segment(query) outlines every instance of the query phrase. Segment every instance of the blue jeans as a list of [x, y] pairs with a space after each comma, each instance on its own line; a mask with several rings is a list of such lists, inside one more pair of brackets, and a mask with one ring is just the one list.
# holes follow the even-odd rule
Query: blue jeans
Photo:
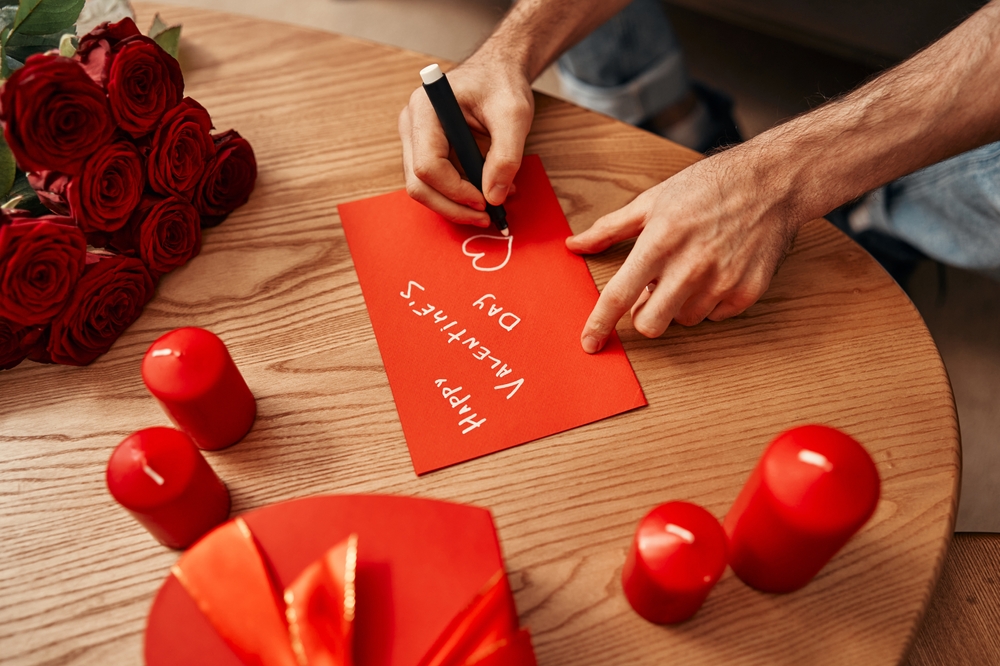
[[930, 257], [946, 264], [983, 273], [1000, 281], [1000, 141], [956, 156], [899, 179], [868, 194], [848, 217], [853, 231], [874, 230], [906, 242]]
[[[873, 230], [908, 243], [930, 257], [950, 265], [978, 271], [1000, 280], [1000, 142], [970, 151], [914, 173], [869, 193], [848, 218], [854, 231]], [[565, 95], [580, 105], [633, 124], [641, 123], [684, 97], [690, 85], [679, 44], [658, 0], [636, 0], [566, 53], [559, 60], [560, 77]]]
[[559, 61], [559, 73], [564, 95], [579, 105], [631, 124], [639, 124], [680, 100], [687, 94], [690, 86], [681, 50], [668, 20], [658, 0], [636, 0], [564, 54]]

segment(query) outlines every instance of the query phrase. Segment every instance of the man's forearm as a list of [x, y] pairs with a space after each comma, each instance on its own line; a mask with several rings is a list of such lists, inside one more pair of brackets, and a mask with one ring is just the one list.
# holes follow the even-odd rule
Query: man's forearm
[[937, 43], [847, 96], [760, 135], [738, 149], [759, 178], [761, 185], [786, 204], [789, 213], [805, 220], [821, 216], [838, 206], [901, 176], [960, 153], [1000, 139], [1000, 0], [994, 0]]
[[480, 48], [474, 57], [500, 58], [519, 67], [529, 81], [533, 81], [544, 69], [562, 53], [629, 4], [630, 0], [518, 0], [491, 36]]

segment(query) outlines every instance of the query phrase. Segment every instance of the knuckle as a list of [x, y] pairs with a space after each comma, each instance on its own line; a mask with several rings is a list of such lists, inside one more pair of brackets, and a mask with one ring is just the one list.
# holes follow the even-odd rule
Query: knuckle
[[738, 287], [739, 283], [739, 279], [735, 276], [728, 272], [720, 275], [713, 283], [711, 290], [712, 294], [720, 300], [726, 297]]
[[708, 315], [707, 319], [714, 322], [719, 322], [724, 320], [729, 317], [729, 313], [724, 309], [718, 309], [714, 311]]
[[602, 337], [606, 335], [610, 332], [611, 328], [608, 324], [607, 320], [601, 315], [595, 314], [588, 323], [586, 327], [586, 332], [597, 337]]
[[425, 93], [422, 87], [418, 87], [412, 92], [409, 99], [409, 103], [407, 108], [412, 107], [416, 108], [427, 98]]
[[587, 231], [588, 233], [597, 234], [607, 234], [613, 226], [609, 215], [605, 215], [595, 221]]
[[731, 288], [719, 283], [714, 283], [705, 290], [705, 300], [710, 301], [717, 304], [725, 300], [728, 296], [731, 290]]
[[603, 295], [608, 308], [618, 312], [622, 312], [628, 309], [631, 305], [625, 293], [615, 288], [606, 289]]
[[644, 206], [651, 209], [660, 196], [663, 184], [662, 182], [658, 185], [647, 189], [636, 196], [632, 203], [636, 205]]
[[762, 295], [767, 289], [770, 283], [770, 278], [769, 274], [756, 273], [752, 275], [746, 280], [743, 288], [739, 290], [751, 295], [754, 301]]
[[412, 179], [407, 179], [406, 186], [406, 193], [413, 199], [422, 203], [426, 203], [426, 198], [423, 185], [419, 180], [414, 178]]
[[603, 337], [609, 334], [615, 327], [617, 323], [617, 318], [612, 314], [606, 310], [598, 311], [595, 310], [587, 324], [586, 328], [590, 333], [594, 334], [598, 337]]
[[599, 221], [587, 231], [587, 238], [591, 240], [606, 245], [610, 245], [615, 238], [615, 229], [609, 222]]
[[508, 99], [512, 110], [521, 113], [530, 113], [533, 108], [533, 99], [526, 95], [524, 96], [512, 95], [506, 99]]
[[730, 297], [728, 301], [734, 311], [733, 316], [742, 312], [755, 303], [759, 299], [759, 294], [753, 290], [742, 288], [735, 291]]
[[425, 161], [414, 162], [413, 169], [414, 175], [421, 181], [428, 182], [434, 179], [436, 170], [433, 165]]
[[498, 156], [498, 166], [503, 170], [512, 178], [520, 168], [521, 163], [521, 159], [520, 155], [511, 153], [502, 153]]
[[742, 313], [745, 308], [741, 308], [735, 305], [730, 301], [724, 301], [706, 317], [712, 322], [720, 322], [738, 315]]
[[704, 284], [715, 272], [715, 268], [712, 262], [703, 258], [699, 258], [692, 263], [689, 270], [688, 277], [689, 281], [694, 284]]
[[679, 324], [686, 327], [694, 326], [700, 323], [704, 320], [705, 315], [701, 312], [687, 311], [681, 311], [674, 317], [674, 321]]
[[714, 279], [704, 288], [705, 301], [710, 300], [716, 304], [724, 301], [729, 298], [738, 285], [737, 281], [732, 279], [727, 276], [718, 276]]
[[677, 247], [677, 242], [676, 238], [659, 227], [654, 228], [646, 226], [646, 220], [644, 219], [643, 226], [644, 234], [647, 238], [643, 240], [649, 243], [649, 251], [651, 255], [661, 257], [668, 257], [674, 254]]
[[651, 322], [641, 319], [637, 321], [633, 321], [633, 326], [638, 333], [648, 338], [656, 338], [661, 335], [664, 329]]
[[487, 158], [493, 165], [497, 169], [513, 177], [514, 173], [519, 169], [521, 161], [521, 155], [514, 148], [507, 146], [502, 146], [495, 143], [490, 146]]
[[502, 117], [513, 119], [521, 118], [532, 113], [532, 105], [527, 98], [514, 95], [510, 95], [497, 99], [494, 108], [495, 112]]

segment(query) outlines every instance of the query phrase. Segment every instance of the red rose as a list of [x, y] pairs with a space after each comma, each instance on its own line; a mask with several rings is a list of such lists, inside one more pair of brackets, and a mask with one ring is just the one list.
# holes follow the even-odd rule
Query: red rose
[[52, 323], [45, 352], [38, 360], [70, 365], [87, 365], [108, 350], [115, 341], [140, 315], [144, 306], [154, 294], [154, 282], [139, 259], [117, 255], [103, 255], [89, 254], [85, 270], [69, 300], [68, 305]]
[[107, 90], [113, 116], [121, 128], [136, 138], [153, 130], [163, 117], [165, 113], [179, 104], [183, 96], [184, 82], [178, 62], [153, 40], [143, 36], [126, 39], [114, 50], [107, 83]]
[[0, 370], [10, 369], [16, 366], [27, 357], [29, 351], [40, 336], [42, 329], [38, 327], [26, 327], [0, 317]]
[[140, 137], [153, 130], [166, 112], [176, 106], [182, 100], [184, 83], [178, 62], [150, 38], [143, 36], [129, 17], [114, 24], [102, 24], [82, 38], [76, 56], [93, 80], [107, 89], [112, 114], [119, 126], [134, 137]]
[[212, 123], [208, 113], [197, 101], [186, 97], [180, 104], [166, 114], [153, 139], [147, 165], [149, 185], [154, 191], [165, 196], [185, 196], [197, 186], [205, 170], [206, 164], [215, 154], [215, 145], [210, 134]]
[[146, 195], [126, 226], [114, 235], [111, 242], [112, 247], [120, 251], [137, 253], [148, 268], [155, 279], [181, 266], [201, 251], [201, 230], [197, 211], [187, 200], [176, 197], [162, 198]]
[[113, 232], [124, 225], [141, 200], [144, 186], [144, 170], [139, 152], [131, 142], [119, 141], [103, 147], [88, 159], [81, 173], [70, 180], [67, 190], [67, 198], [74, 218], [84, 232]]
[[249, 143], [233, 129], [213, 137], [217, 152], [212, 161], [208, 165], [195, 193], [193, 202], [201, 215], [203, 227], [212, 227], [218, 225], [234, 210], [248, 201], [249, 196], [255, 185], [257, 174], [257, 166], [254, 153]]
[[82, 232], [67, 218], [50, 216], [36, 219], [16, 219], [11, 223], [0, 226], [0, 315], [17, 323], [25, 325], [36, 325], [48, 323], [59, 313], [83, 270], [86, 252], [86, 244]]
[[52, 170], [70, 174], [78, 173], [87, 157], [110, 140], [114, 127], [105, 93], [89, 77], [77, 61], [56, 55], [42, 54], [29, 57], [25, 65], [13, 73], [0, 92], [0, 119], [4, 124], [6, 140], [19, 166], [27, 172]]
[[56, 215], [63, 216], [69, 216], [71, 211], [66, 196], [66, 190], [71, 177], [56, 171], [40, 171], [27, 174], [27, 180], [43, 205]]
[[135, 36], [141, 36], [141, 32], [131, 18], [127, 17], [113, 24], [105, 22], [95, 27], [86, 35], [81, 37], [75, 58], [79, 60], [92, 79], [102, 87], [106, 86], [110, 61], [111, 51], [118, 43], [127, 38]]

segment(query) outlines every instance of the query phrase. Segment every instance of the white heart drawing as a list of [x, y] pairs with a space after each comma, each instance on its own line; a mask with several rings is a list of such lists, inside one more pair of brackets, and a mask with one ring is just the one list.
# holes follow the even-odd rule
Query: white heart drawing
[[[510, 261], [512, 247], [513, 235], [506, 237], [487, 235], [476, 235], [470, 237], [463, 242], [462, 249], [464, 255], [473, 258], [472, 266], [476, 270], [484, 272], [490, 272], [502, 269]], [[478, 264], [479, 260], [486, 256], [486, 252], [471, 252], [467, 250], [467, 244], [476, 239], [486, 239], [506, 242], [507, 246], [507, 253], [503, 262], [494, 267], [483, 267]]]

